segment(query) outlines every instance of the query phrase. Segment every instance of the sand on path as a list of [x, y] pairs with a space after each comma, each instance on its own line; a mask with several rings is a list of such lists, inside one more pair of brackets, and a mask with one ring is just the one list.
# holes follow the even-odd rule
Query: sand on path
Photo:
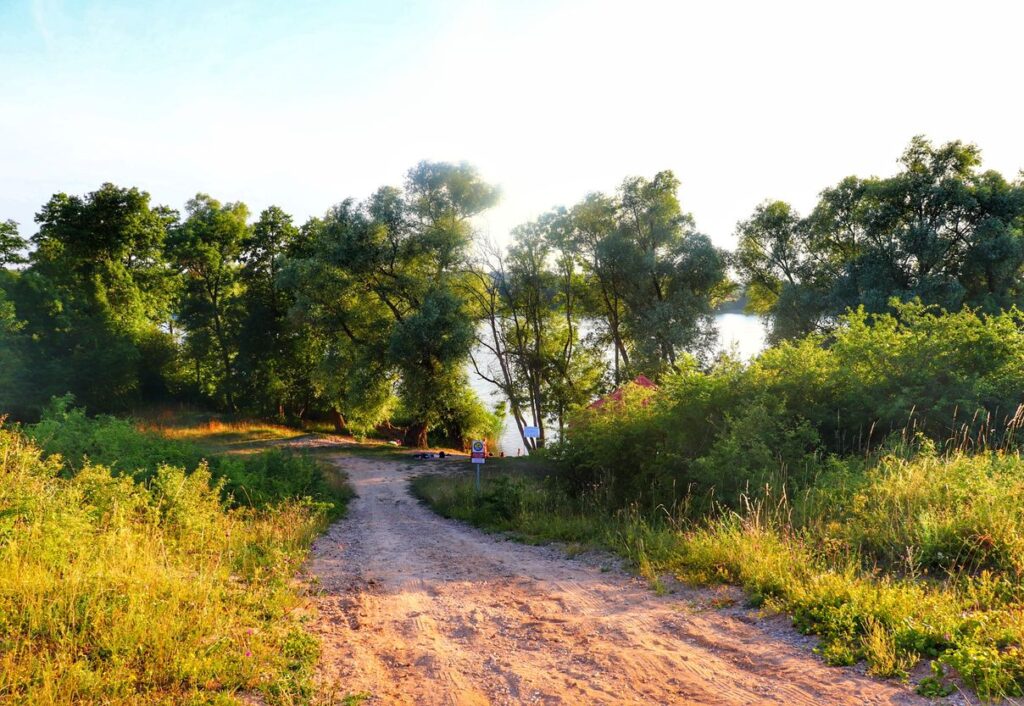
[[570, 560], [553, 548], [524, 546], [437, 516], [409, 495], [410, 463], [340, 456], [337, 460], [358, 494], [345, 517], [315, 542], [309, 569], [317, 611], [314, 628], [324, 647], [317, 680], [323, 693], [346, 694], [369, 692], [371, 704], [791, 704], [926, 704], [904, 685], [872, 679], [849, 669], [830, 668], [796, 640], [779, 639], [779, 620], [762, 620], [747, 611], [704, 610], [683, 595], [656, 595], [641, 581], [617, 569], [591, 562]]

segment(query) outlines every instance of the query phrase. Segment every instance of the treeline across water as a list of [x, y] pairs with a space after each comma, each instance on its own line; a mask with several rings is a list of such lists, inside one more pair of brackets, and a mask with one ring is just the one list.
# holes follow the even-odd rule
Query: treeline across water
[[470, 391], [467, 366], [501, 389], [517, 427], [539, 426], [541, 439], [523, 441], [531, 450], [597, 396], [641, 374], [661, 383], [713, 365], [715, 307], [745, 292], [749, 309], [765, 317], [773, 343], [816, 334], [816, 345], [828, 348], [848, 309], [903, 318], [911, 300], [953, 311], [972, 306], [982, 317], [1011, 309], [1022, 297], [1024, 186], [981, 168], [978, 148], [957, 142], [937, 146], [916, 137], [891, 178], [849, 178], [822, 192], [818, 205], [805, 217], [783, 203], [765, 202], [738, 226], [736, 253], [716, 248], [679, 204], [679, 183], [671, 172], [626, 179], [614, 194], [594, 194], [515, 229], [507, 249], [483, 242], [474, 233], [473, 218], [495, 204], [500, 193], [467, 164], [423, 163], [410, 170], [401, 188], [383, 187], [363, 201], [347, 199], [301, 225], [273, 206], [254, 217], [244, 205], [197, 194], [181, 212], [155, 204], [143, 190], [106, 184], [83, 196], [56, 194], [36, 215], [36, 233], [26, 240], [12, 221], [0, 229], [0, 410], [32, 420], [52, 397], [70, 393], [91, 411], [120, 411], [182, 399], [229, 412], [291, 420], [324, 417], [359, 434], [381, 429], [419, 445], [494, 433], [502, 421]]

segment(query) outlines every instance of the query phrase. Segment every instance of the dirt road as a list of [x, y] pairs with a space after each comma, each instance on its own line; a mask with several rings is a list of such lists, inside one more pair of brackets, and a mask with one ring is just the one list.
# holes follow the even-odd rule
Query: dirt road
[[905, 686], [875, 680], [821, 663], [799, 639], [780, 639], [780, 619], [760, 620], [740, 610], [724, 611], [701, 607], [697, 593], [657, 596], [638, 580], [593, 562], [568, 560], [554, 549], [519, 545], [435, 516], [407, 493], [410, 466], [401, 462], [340, 458], [358, 494], [347, 517], [316, 542], [311, 568], [318, 584], [316, 629], [324, 645], [320, 676], [322, 690], [339, 694], [369, 692], [372, 704], [923, 704]]

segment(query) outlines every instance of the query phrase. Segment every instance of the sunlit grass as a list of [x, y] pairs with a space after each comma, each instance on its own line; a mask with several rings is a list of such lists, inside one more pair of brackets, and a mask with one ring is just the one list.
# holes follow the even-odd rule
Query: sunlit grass
[[270, 441], [279, 441], [297, 438], [308, 434], [304, 430], [261, 422], [244, 421], [228, 422], [217, 420], [210, 420], [205, 422], [189, 425], [166, 425], [149, 422], [141, 422], [138, 427], [141, 431], [158, 434], [166, 438], [197, 443], [206, 448], [223, 451], [229, 451]]
[[748, 499], [738, 511], [719, 510], [702, 518], [687, 517], [668, 507], [650, 517], [632, 508], [610, 512], [592, 498], [567, 493], [563, 484], [534, 473], [502, 472], [488, 475], [478, 495], [471, 474], [422, 476], [412, 481], [415, 492], [439, 513], [530, 542], [562, 541], [577, 546], [600, 546], [621, 555], [657, 588], [666, 573], [693, 584], [728, 583], [744, 587], [752, 604], [791, 615], [798, 629], [820, 636], [820, 654], [833, 665], [863, 662], [872, 675], [905, 679], [919, 663], [931, 661], [934, 674], [918, 683], [920, 693], [936, 695], [950, 691], [958, 680], [984, 698], [1020, 696], [1024, 690], [1024, 572], [1021, 561], [1024, 526], [1024, 462], [1017, 455], [998, 453], [969, 456], [955, 453], [947, 456], [921, 455], [911, 460], [893, 456], [880, 459], [867, 473], [853, 477], [839, 470], [795, 502], [764, 493]]
[[306, 500], [284, 500], [261, 508], [229, 507], [208, 470], [161, 467], [144, 483], [113, 474], [103, 466], [88, 464], [66, 478], [59, 458], [44, 459], [37, 448], [17, 433], [0, 429], [0, 702], [43, 704], [97, 703], [112, 704], [186, 703], [192, 704], [237, 703], [240, 693], [258, 693], [270, 703], [302, 703], [311, 696], [311, 670], [319, 648], [302, 627], [293, 578], [312, 539], [327, 524], [328, 506]]

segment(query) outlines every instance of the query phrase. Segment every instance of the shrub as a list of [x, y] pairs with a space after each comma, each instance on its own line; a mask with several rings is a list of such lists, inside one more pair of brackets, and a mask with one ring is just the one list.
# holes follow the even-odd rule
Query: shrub
[[928, 571], [977, 573], [984, 569], [1005, 572], [1019, 579], [1024, 573], [1024, 463], [1018, 455], [994, 452], [971, 456], [956, 452], [947, 457], [922, 455], [910, 460], [888, 455], [867, 472], [862, 486], [850, 499], [848, 508], [833, 534], [874, 559], [892, 566], [903, 565], [909, 573]]
[[[744, 491], [770, 483], [792, 495], [812, 485], [815, 477], [828, 469], [830, 455], [864, 454], [878, 448], [886, 439], [908, 428], [937, 443], [966, 450], [1011, 446], [1022, 417], [1016, 413], [1024, 395], [1024, 315], [1016, 309], [987, 317], [968, 310], [949, 314], [918, 304], [896, 304], [894, 314], [869, 315], [862, 311], [850, 312], [829, 338], [813, 335], [768, 349], [746, 366], [727, 358], [703, 372], [690, 360], [666, 378], [653, 398], [627, 394], [624, 403], [578, 413], [556, 455], [567, 463], [567, 475], [578, 488], [601, 487], [611, 508], [620, 508], [637, 501], [647, 508], [673, 504], [686, 495], [710, 498], [736, 508]], [[713, 507], [711, 502], [690, 504], [699, 514]]]

